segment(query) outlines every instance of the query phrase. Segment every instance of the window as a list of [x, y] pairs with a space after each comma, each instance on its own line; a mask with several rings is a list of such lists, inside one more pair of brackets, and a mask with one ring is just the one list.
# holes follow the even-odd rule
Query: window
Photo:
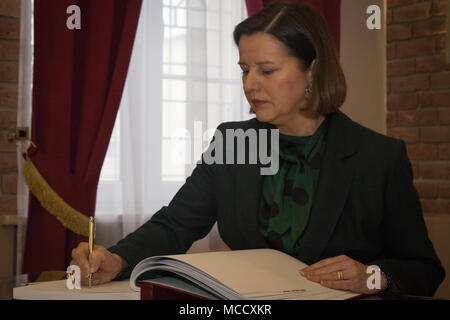
[[[249, 107], [242, 92], [241, 75], [238, 65], [238, 51], [233, 40], [234, 26], [244, 19], [246, 14], [245, 2], [240, 0], [153, 0], [144, 1], [123, 97], [102, 171], [98, 190], [96, 215], [114, 215], [133, 214], [147, 217], [169, 203], [194, 168], [209, 140], [202, 135], [209, 130], [211, 139], [213, 131], [221, 122], [247, 119]], [[201, 136], [201, 148], [197, 148], [198, 132]]]

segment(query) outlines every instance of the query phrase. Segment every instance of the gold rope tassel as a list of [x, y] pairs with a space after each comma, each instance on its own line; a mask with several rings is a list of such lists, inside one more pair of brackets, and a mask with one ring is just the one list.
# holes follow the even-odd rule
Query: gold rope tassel
[[85, 236], [89, 236], [89, 218], [73, 208], [67, 203], [52, 189], [41, 175], [28, 156], [25, 157], [24, 172], [24, 176], [30, 190], [46, 210], [53, 215], [68, 229], [77, 234]]

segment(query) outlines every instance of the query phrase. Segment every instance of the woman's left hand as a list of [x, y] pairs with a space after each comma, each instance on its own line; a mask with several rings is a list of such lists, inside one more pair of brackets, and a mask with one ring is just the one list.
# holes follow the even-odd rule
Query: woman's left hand
[[325, 287], [334, 289], [349, 290], [356, 293], [367, 294], [375, 294], [384, 290], [387, 286], [387, 279], [383, 273], [380, 274], [381, 279], [379, 288], [370, 289], [367, 283], [368, 278], [371, 276], [371, 273], [367, 273], [367, 266], [357, 261], [352, 259], [345, 255], [340, 255], [340, 256], [324, 259], [303, 269], [299, 270], [300, 274], [309, 280], [320, 284]]

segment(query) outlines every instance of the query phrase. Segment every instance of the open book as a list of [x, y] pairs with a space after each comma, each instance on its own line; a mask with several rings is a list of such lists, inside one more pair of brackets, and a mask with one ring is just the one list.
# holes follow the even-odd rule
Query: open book
[[22, 287], [14, 288], [13, 293], [14, 299], [65, 300], [110, 300], [140, 300], [140, 289], [137, 282], [143, 281], [167, 288], [171, 288], [188, 293], [194, 296], [199, 296], [211, 299], [228, 299], [233, 300], [256, 299], [260, 300], [273, 299], [349, 299], [359, 295], [351, 292], [329, 289], [309, 281], [300, 275], [298, 271], [307, 265], [290, 256], [279, 251], [267, 249], [245, 250], [199, 253], [150, 257], [141, 261], [133, 270], [129, 281], [115, 281], [89, 288], [83, 287], [79, 290], [71, 290], [67, 289], [65, 280], [46, 282], [40, 282]]
[[137, 283], [142, 280], [212, 299], [223, 299], [236, 300], [255, 299], [259, 300], [274, 299], [317, 299], [321, 300], [330, 299], [349, 299], [358, 296], [358, 294], [346, 291], [330, 289], [308, 280], [300, 275], [298, 271], [308, 265], [282, 252], [270, 249], [245, 250], [199, 253], [150, 257], [143, 260], [133, 269], [130, 279], [130, 285], [133, 290], [139, 290]]

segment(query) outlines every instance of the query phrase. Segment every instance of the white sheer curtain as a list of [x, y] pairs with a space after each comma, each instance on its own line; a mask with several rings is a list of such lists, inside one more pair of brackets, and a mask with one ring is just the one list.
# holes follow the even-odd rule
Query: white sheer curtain
[[[240, 71], [237, 65], [238, 53], [232, 37], [233, 27], [246, 17], [245, 0], [144, 0], [128, 75], [119, 114], [102, 171], [97, 197], [97, 242], [108, 247], [137, 228], [163, 206], [167, 205], [192, 171], [203, 150], [207, 145], [215, 128], [221, 122], [248, 119], [248, 107], [243, 96]], [[211, 242], [221, 245], [214, 228], [211, 237], [204, 241], [199, 250], [215, 249]]]

